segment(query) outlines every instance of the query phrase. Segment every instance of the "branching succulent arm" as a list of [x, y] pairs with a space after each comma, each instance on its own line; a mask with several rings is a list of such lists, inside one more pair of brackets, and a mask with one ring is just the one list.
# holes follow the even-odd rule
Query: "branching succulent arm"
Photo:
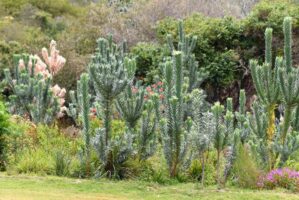
[[115, 99], [132, 81], [135, 72], [136, 66], [135, 61], [128, 58], [123, 58], [123, 52], [120, 47], [116, 47], [112, 42], [112, 37], [108, 40], [100, 38], [97, 42], [98, 42], [98, 46], [97, 51], [93, 57], [91, 62], [89, 66], [90, 76], [103, 111], [103, 115], [105, 136], [105, 145], [108, 145], [111, 135], [111, 124], [112, 106]]
[[194, 90], [193, 90], [191, 95], [192, 101], [192, 106], [193, 114], [192, 112], [193, 120], [193, 124], [191, 130], [191, 134], [190, 138], [192, 146], [196, 149], [193, 150], [198, 154], [199, 154], [202, 166], [201, 181], [202, 185], [204, 185], [205, 179], [205, 163], [206, 159], [205, 154], [208, 149], [213, 141], [212, 142], [215, 132], [215, 126], [213, 116], [213, 114], [209, 112], [205, 112], [203, 106], [204, 108], [204, 103], [205, 95], [204, 95], [202, 90], [196, 89]]
[[76, 99], [74, 91], [70, 91], [70, 95], [71, 97], [72, 103], [70, 103], [69, 108], [67, 111], [68, 114], [73, 117], [75, 121], [80, 121], [80, 123], [82, 123], [83, 130], [83, 134], [85, 146], [84, 151], [85, 155], [86, 171], [86, 176], [90, 176], [91, 169], [90, 168], [90, 162], [91, 142], [91, 138], [90, 121], [89, 117], [90, 111], [90, 101], [91, 97], [89, 93], [89, 78], [88, 74], [85, 73], [81, 75], [80, 79], [77, 83], [77, 97]]
[[184, 115], [187, 110], [188, 99], [186, 98], [188, 95], [187, 89], [188, 85], [184, 80], [183, 75], [182, 52], [175, 51], [171, 60], [166, 61], [163, 66], [163, 73], [164, 77], [163, 81], [165, 89], [164, 93], [165, 99], [163, 102], [163, 106], [165, 107], [164, 111], [160, 111], [161, 119], [160, 128], [162, 133], [162, 139], [165, 157], [168, 165], [170, 176], [173, 177], [177, 176], [179, 170], [184, 164], [185, 156], [187, 152], [188, 136], [190, 132], [191, 126], [191, 119], [189, 118], [185, 119]]
[[138, 153], [140, 158], [138, 159], [142, 160], [145, 160], [154, 154], [156, 149], [157, 143], [156, 138], [157, 119], [153, 118], [155, 111], [154, 104], [152, 100], [148, 100], [148, 101], [145, 105], [145, 111], [142, 112], [142, 117], [140, 130], [138, 135], [139, 139], [138, 144]]
[[112, 41], [111, 36], [108, 40], [100, 38], [97, 42], [98, 47], [89, 66], [89, 72], [96, 95], [96, 103], [97, 107], [101, 107], [102, 115], [101, 115], [105, 126], [96, 130], [96, 136], [94, 140], [94, 144], [101, 160], [104, 166], [104, 171], [107, 172], [109, 177], [115, 175], [117, 171], [115, 166], [125, 161], [132, 148], [130, 145], [132, 144], [132, 130], [127, 130], [122, 137], [112, 138], [111, 127], [113, 102], [125, 89], [131, 85], [134, 77], [136, 66], [136, 61], [125, 57], [124, 49], [124, 45], [120, 46], [116, 46]]
[[178, 29], [178, 41], [177, 48], [175, 48], [172, 35], [167, 35], [167, 41], [169, 49], [173, 54], [176, 51], [180, 51], [182, 54], [182, 61], [184, 73], [184, 76], [188, 77], [188, 92], [190, 92], [194, 89], [200, 86], [201, 83], [208, 77], [208, 73], [204, 70], [203, 69], [199, 69], [198, 64], [193, 53], [194, 50], [196, 46], [197, 38], [196, 36], [192, 36], [186, 35], [184, 31], [183, 22], [179, 20]]
[[280, 95], [280, 88], [279, 84], [278, 71], [282, 66], [283, 62], [283, 58], [276, 58], [275, 63], [274, 70], [272, 67], [272, 28], [267, 28], [265, 32], [266, 49], [265, 50], [265, 63], [262, 65], [258, 65], [257, 61], [250, 60], [250, 66], [253, 82], [259, 99], [261, 103], [263, 103], [267, 110], [268, 116], [268, 121], [269, 121], [267, 130], [268, 138], [268, 143], [274, 138], [275, 126], [275, 111]]
[[124, 92], [117, 100], [117, 104], [116, 104], [118, 112], [120, 113], [121, 117], [125, 120], [127, 125], [130, 129], [134, 130], [135, 127], [138, 121], [141, 117], [142, 113], [144, 109], [144, 98], [145, 92], [140, 83], [135, 84], [137, 85], [128, 85]]

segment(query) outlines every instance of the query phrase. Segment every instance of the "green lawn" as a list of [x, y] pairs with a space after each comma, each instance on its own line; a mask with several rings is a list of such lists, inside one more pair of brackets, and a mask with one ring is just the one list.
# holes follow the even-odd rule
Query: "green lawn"
[[149, 199], [178, 200], [187, 199], [216, 200], [285, 200], [283, 199], [292, 200], [299, 199], [299, 194], [293, 194], [282, 190], [270, 191], [263, 191], [243, 190], [236, 188], [231, 188], [218, 192], [215, 188], [211, 187], [203, 190], [198, 188], [195, 184], [178, 184], [165, 186], [157, 184], [134, 181], [113, 181], [103, 180], [99, 181], [72, 179], [52, 177], [18, 176], [7, 176], [3, 174], [0, 174], [0, 200], [80, 200], [99, 200], [128, 199], [132, 200]]

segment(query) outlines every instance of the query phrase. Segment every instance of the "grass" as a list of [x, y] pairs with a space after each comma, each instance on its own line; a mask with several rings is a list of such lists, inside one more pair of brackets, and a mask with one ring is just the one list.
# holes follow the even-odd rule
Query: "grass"
[[247, 190], [235, 188], [231, 188], [221, 191], [217, 191], [214, 187], [210, 187], [203, 189], [198, 188], [196, 184], [189, 183], [170, 185], [161, 185], [153, 183], [149, 183], [136, 181], [114, 181], [102, 180], [98, 181], [94, 180], [85, 180], [51, 177], [21, 176], [8, 176], [0, 173], [0, 200], [73, 200], [124, 200], [128, 199], [132, 200], [149, 199], [177, 200], [188, 199], [213, 200], [282, 200], [286, 199], [291, 200], [299, 199], [298, 194], [293, 194], [284, 190], [266, 191], [261, 191]]

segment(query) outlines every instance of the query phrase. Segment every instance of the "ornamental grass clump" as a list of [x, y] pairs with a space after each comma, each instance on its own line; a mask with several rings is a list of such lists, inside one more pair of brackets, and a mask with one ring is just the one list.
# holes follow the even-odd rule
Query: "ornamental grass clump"
[[265, 175], [261, 176], [260, 177], [257, 183], [257, 185], [259, 188], [270, 189], [274, 189], [278, 187], [292, 190], [299, 191], [299, 172], [288, 168], [282, 168], [278, 169], [275, 169], [271, 171]]

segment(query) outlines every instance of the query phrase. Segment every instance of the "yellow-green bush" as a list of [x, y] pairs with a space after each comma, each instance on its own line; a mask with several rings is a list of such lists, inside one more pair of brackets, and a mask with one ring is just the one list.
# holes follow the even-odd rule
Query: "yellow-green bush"
[[5, 169], [7, 164], [7, 137], [10, 132], [9, 133], [10, 124], [9, 119], [9, 115], [3, 102], [1, 100], [0, 103], [0, 171], [4, 170]]
[[47, 152], [42, 149], [34, 149], [30, 150], [28, 149], [24, 151], [23, 151], [19, 158], [19, 160], [16, 164], [16, 169], [18, 173], [32, 173], [42, 175], [55, 175], [55, 162], [52, 156]]
[[[11, 136], [10, 140], [12, 145], [10, 145], [10, 152], [11, 152], [9, 164], [9, 171], [15, 170], [19, 173], [34, 173], [38, 174], [59, 175], [71, 175], [72, 169], [70, 169], [71, 163], [79, 158], [79, 154], [81, 147], [81, 140], [76, 138], [71, 138], [66, 136], [62, 133], [55, 127], [49, 127], [40, 125], [35, 128], [34, 126], [30, 126], [26, 128], [19, 128], [23, 131], [18, 134]], [[23, 126], [21, 124], [14, 126]]]
[[233, 169], [233, 175], [235, 180], [234, 180], [237, 185], [241, 187], [248, 188], [252, 188], [252, 189], [257, 187], [257, 182], [261, 172], [258, 168], [256, 163], [254, 159], [250, 154], [250, 151], [245, 147], [241, 145], [240, 146], [238, 150], [237, 157], [234, 164]]
[[[216, 152], [214, 151], [210, 151], [205, 154], [205, 160], [206, 158], [205, 165], [205, 185], [212, 185], [216, 183], [216, 163], [217, 161], [216, 156]], [[201, 181], [202, 177], [202, 166], [200, 160], [196, 159], [194, 160], [193, 160], [188, 170], [188, 176], [193, 180], [198, 181], [196, 182]], [[225, 160], [221, 160], [222, 165], [223, 163], [223, 161]]]
[[2, 0], [0, 4], [7, 10], [8, 14], [17, 15], [18, 15], [23, 6], [30, 4], [42, 10], [46, 11], [50, 13], [54, 16], [58, 16], [64, 14], [68, 14], [75, 15], [79, 14], [82, 10], [77, 6], [75, 6], [67, 0]]

